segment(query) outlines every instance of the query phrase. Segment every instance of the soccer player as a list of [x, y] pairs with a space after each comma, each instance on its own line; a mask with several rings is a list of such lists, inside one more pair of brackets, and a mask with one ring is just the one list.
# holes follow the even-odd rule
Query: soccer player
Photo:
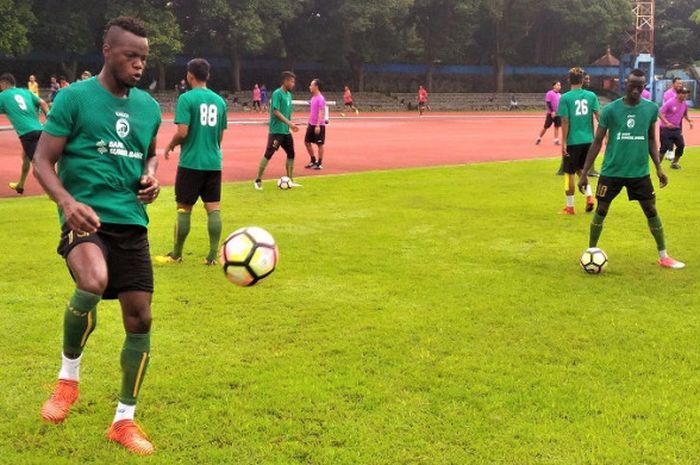
[[258, 84], [255, 84], [252, 93], [252, 108], [258, 112], [258, 114], [261, 110], [261, 91]]
[[423, 116], [422, 115], [425, 110], [427, 106], [428, 98], [428, 93], [426, 89], [421, 85], [418, 90], [418, 95], [417, 99], [418, 103], [419, 116]]
[[40, 108], [44, 114], [48, 114], [48, 104], [29, 90], [16, 87], [16, 80], [12, 74], [6, 73], [0, 76], [0, 114], [7, 114], [8, 118], [12, 124], [19, 138], [23, 148], [21, 173], [19, 182], [9, 182], [9, 188], [21, 195], [24, 191], [25, 182], [28, 176], [32, 159], [41, 134], [42, 126], [36, 111]]
[[561, 120], [557, 115], [558, 108], [560, 97], [561, 83], [557, 81], [552, 84], [552, 88], [545, 94], [545, 103], [547, 111], [544, 127], [541, 131], [536, 141], [536, 145], [540, 144], [543, 136], [550, 127], [554, 124], [555, 145], [559, 145], [559, 129], [561, 126]]
[[680, 77], [673, 77], [671, 86], [665, 92], [663, 96], [663, 101], [664, 103], [671, 99], [675, 99], [679, 91], [683, 88], [683, 83]]
[[671, 169], [681, 169], [679, 162], [681, 157], [683, 156], [685, 145], [682, 129], [682, 123], [684, 118], [689, 123], [691, 130], [693, 127], [693, 122], [688, 115], [688, 105], [686, 101], [689, 91], [687, 88], [682, 88], [677, 91], [676, 97], [665, 102], [659, 112], [659, 118], [661, 121], [660, 136], [661, 142], [660, 153], [665, 153], [672, 150], [675, 144], [675, 152], [673, 161], [671, 165]]
[[[322, 86], [321, 81], [317, 78], [312, 80], [309, 86], [309, 90], [312, 96], [310, 103], [310, 112], [305, 139], [305, 145], [311, 160], [304, 168], [310, 169], [321, 170], [323, 161], [326, 130], [325, 113], [326, 102], [325, 97], [321, 94]], [[318, 157], [314, 156], [313, 144], [317, 145], [318, 149]]]
[[64, 313], [62, 364], [54, 391], [41, 410], [41, 416], [46, 422], [59, 423], [65, 420], [71, 407], [78, 400], [81, 357], [87, 341], [96, 324], [96, 307], [102, 299], [119, 299], [126, 334], [120, 360], [122, 374], [121, 389], [114, 419], [107, 432], [107, 438], [140, 455], [153, 454], [154, 446], [134, 421], [135, 407], [150, 358], [151, 301], [153, 290], [153, 277], [147, 233], [148, 218], [145, 206], [156, 199], [161, 189], [157, 179], [156, 136], [161, 120], [159, 105], [149, 94], [134, 87], [142, 77], [149, 49], [145, 28], [141, 22], [129, 17], [117, 17], [106, 25], [102, 49], [105, 64], [96, 78], [81, 81], [60, 91], [49, 115], [34, 158], [35, 173], [42, 186], [59, 207], [62, 230], [58, 251], [65, 259], [76, 286]]
[[[569, 70], [569, 81], [572, 89], [561, 97], [557, 114], [562, 120], [562, 152], [565, 176], [565, 184], [566, 206], [560, 214], [575, 215], [574, 201], [575, 187], [574, 174], [580, 176], [591, 144], [594, 138], [594, 131], [593, 118], [597, 116], [599, 109], [599, 102], [597, 96], [592, 92], [583, 89], [584, 70], [577, 67]], [[590, 186], [586, 186], [586, 212], [591, 212], [595, 206]]]
[[654, 187], [651, 182], [648, 156], [653, 160], [661, 188], [667, 185], [668, 179], [661, 166], [656, 138], [656, 121], [658, 117], [658, 106], [654, 103], [641, 98], [641, 93], [646, 84], [646, 76], [642, 70], [634, 69], [627, 78], [625, 86], [625, 96], [615, 101], [603, 108], [595, 139], [588, 153], [581, 178], [578, 185], [581, 192], [585, 192], [588, 185], [587, 171], [593, 164], [601, 148], [606, 134], [610, 132], [604, 160], [596, 191], [598, 202], [590, 227], [589, 247], [596, 247], [603, 228], [603, 224], [611, 203], [624, 187], [630, 201], [638, 201], [647, 219], [650, 230], [656, 242], [659, 255], [659, 266], [676, 269], [684, 268], [684, 264], [670, 257], [667, 253], [662, 223], [656, 209]]
[[187, 66], [187, 81], [191, 90], [181, 95], [178, 99], [174, 121], [178, 128], [164, 152], [166, 161], [177, 144], [182, 146], [176, 177], [175, 190], [177, 206], [177, 215], [175, 229], [175, 240], [173, 248], [167, 255], [155, 258], [158, 263], [176, 263], [181, 261], [184, 243], [190, 230], [190, 221], [192, 209], [198, 198], [201, 198], [208, 215], [209, 251], [204, 261], [206, 265], [215, 265], [222, 228], [220, 206], [222, 175], [222, 154], [220, 146], [224, 131], [227, 127], [227, 110], [225, 100], [206, 87], [210, 76], [210, 65], [205, 59], [197, 58], [190, 61]]
[[[288, 178], [293, 179], [294, 160], [295, 156], [293, 137], [290, 132], [298, 132], [299, 128], [292, 120], [292, 90], [294, 89], [296, 76], [290, 71], [284, 71], [281, 76], [282, 82], [281, 86], [273, 92], [270, 105], [270, 113], [269, 132], [267, 148], [260, 162], [257, 176], [254, 182], [255, 189], [262, 190], [262, 177], [267, 166], [274, 154], [281, 146], [287, 155], [286, 170]], [[302, 186], [292, 181], [291, 186], [296, 187]]]
[[[348, 85], [344, 86], [344, 91], [343, 98], [345, 107], [350, 109], [355, 112], [356, 115], [359, 115], [359, 109], [355, 107], [351, 90]], [[341, 112], [341, 116], [345, 116], [345, 112]]]
[[28, 90], [32, 93], [38, 97], [40, 96], [39, 91], [39, 86], [37, 81], [35, 75], [30, 75], [29, 78], [27, 85]]

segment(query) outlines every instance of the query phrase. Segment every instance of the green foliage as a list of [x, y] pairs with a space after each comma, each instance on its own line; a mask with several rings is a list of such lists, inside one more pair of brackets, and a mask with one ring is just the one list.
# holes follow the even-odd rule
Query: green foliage
[[700, 34], [700, 16], [697, 0], [675, 0], [669, 1], [657, 2], [656, 37], [656, 45], [655, 49], [657, 60], [661, 65], [671, 65], [677, 63], [691, 63], [695, 60], [700, 59], [700, 43], [697, 39]]
[[[119, 384], [119, 352], [124, 334], [116, 302], [101, 303], [97, 325], [83, 357], [81, 398], [65, 423], [59, 426], [40, 423], [38, 412], [57, 373], [60, 358], [62, 311], [73, 284], [62, 260], [55, 253], [58, 232], [55, 205], [43, 197], [0, 200], [6, 231], [0, 249], [5, 265], [0, 272], [0, 292], [5, 310], [0, 320], [2, 361], [3, 395], [0, 399], [0, 450], [3, 465], [87, 464], [316, 464], [427, 465], [540, 464], [563, 465], [606, 464], [693, 465], [700, 454], [700, 396], [697, 291], [700, 238], [697, 233], [699, 150], [692, 150], [683, 170], [669, 172], [671, 184], [659, 192], [659, 206], [671, 252], [690, 265], [683, 271], [662, 270], [655, 263], [655, 246], [639, 206], [621, 195], [608, 216], [600, 243], [610, 257], [610, 268], [601, 276], [587, 276], [576, 263], [586, 245], [590, 215], [563, 217], [555, 214], [564, 203], [562, 179], [551, 175], [559, 159], [306, 178], [303, 189], [254, 191], [247, 181], [224, 186], [223, 220], [226, 232], [251, 223], [270, 229], [280, 245], [281, 265], [267, 281], [251, 289], [229, 285], [220, 269], [200, 265], [207, 248], [205, 211], [196, 208], [183, 264], [155, 269], [153, 355], [136, 415], [157, 446], [155, 457], [135, 458], [104, 439], [104, 432], [113, 415]], [[171, 246], [175, 207], [172, 188], [165, 188], [160, 200], [150, 208], [152, 252], [161, 254]]]
[[0, 17], [2, 21], [0, 28], [0, 53], [12, 56], [24, 53], [30, 49], [31, 45], [28, 37], [28, 33], [36, 23], [36, 18], [32, 12], [31, 3], [20, 0], [0, 0]]

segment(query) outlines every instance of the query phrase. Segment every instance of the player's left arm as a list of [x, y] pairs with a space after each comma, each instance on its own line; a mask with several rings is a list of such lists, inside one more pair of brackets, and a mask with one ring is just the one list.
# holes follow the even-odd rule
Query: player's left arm
[[158, 164], [158, 160], [156, 154], [156, 137], [154, 136], [148, 149], [148, 152], [146, 164], [144, 172], [140, 180], [141, 188], [138, 192], [138, 199], [145, 204], [149, 204], [156, 200], [160, 192], [160, 185], [156, 175]]
[[562, 155], [565, 157], [569, 157], [567, 144], [569, 128], [569, 118], [560, 114], [561, 120], [561, 124], [562, 136], [561, 143]]
[[684, 119], [689, 123], [690, 129], [693, 129], [693, 125], [694, 125], [692, 118], [691, 120], [688, 113], [688, 108], [686, 108], [684, 115]]
[[167, 161], [170, 157], [170, 154], [174, 149], [177, 145], [180, 145], [186, 140], [189, 133], [189, 126], [186, 124], [178, 124], [176, 131], [167, 147], [164, 152], [164, 156]]
[[661, 189], [668, 184], [668, 179], [661, 166], [661, 158], [659, 152], [659, 145], [657, 141], [657, 126], [655, 121], [650, 125], [648, 133], [649, 153], [655, 166]]

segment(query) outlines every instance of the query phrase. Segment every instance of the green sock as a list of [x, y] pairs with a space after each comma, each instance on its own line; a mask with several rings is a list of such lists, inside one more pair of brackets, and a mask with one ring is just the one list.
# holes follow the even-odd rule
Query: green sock
[[256, 180], [257, 179], [262, 179], [262, 177], [267, 166], [269, 162], [268, 158], [263, 157], [260, 161]]
[[589, 247], [596, 247], [603, 229], [603, 224], [605, 217], [600, 215], [595, 211], [593, 217], [590, 227]]
[[293, 179], [294, 161], [294, 159], [287, 159], [286, 162], [286, 170], [287, 176], [291, 179]]
[[21, 170], [21, 174], [17, 187], [19, 188], [23, 188], [24, 186], [30, 170], [31, 164], [31, 162], [28, 157], [24, 156], [23, 157], [23, 161]]
[[221, 237], [222, 225], [220, 211], [218, 210], [214, 210], [208, 213], [208, 229], [210, 245], [209, 253], [206, 259], [210, 261], [216, 260], [218, 252], [219, 242]]
[[64, 329], [63, 350], [64, 354], [81, 354], [89, 336], [96, 326], [96, 306], [101, 301], [101, 296], [84, 291], [76, 288], [76, 289], [67, 306], [64, 313]]
[[648, 224], [652, 234], [657, 244], [657, 250], [661, 251], [666, 249], [665, 239], [664, 234], [662, 223], [658, 215], [648, 219]]
[[182, 257], [183, 247], [190, 230], [190, 224], [191, 212], [182, 209], [178, 209], [174, 238], [174, 246], [173, 251], [169, 254], [174, 258], [178, 258]]
[[127, 332], [121, 355], [122, 379], [122, 386], [119, 401], [124, 404], [131, 405], [135, 405], [139, 390], [143, 381], [150, 357], [150, 333], [140, 334]]

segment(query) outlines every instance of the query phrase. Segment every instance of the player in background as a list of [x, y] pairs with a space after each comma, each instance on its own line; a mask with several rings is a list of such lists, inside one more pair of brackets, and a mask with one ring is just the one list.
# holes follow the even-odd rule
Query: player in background
[[[287, 155], [286, 168], [287, 176], [293, 180], [294, 161], [295, 155], [293, 138], [290, 132], [298, 132], [299, 128], [292, 120], [292, 91], [295, 85], [296, 75], [290, 71], [284, 71], [281, 76], [282, 82], [281, 86], [273, 92], [270, 105], [270, 112], [269, 131], [267, 147], [263, 157], [260, 162], [257, 175], [254, 184], [255, 189], [262, 190], [262, 177], [271, 158], [281, 146]], [[300, 187], [301, 185], [292, 181], [291, 186]]]
[[252, 92], [252, 109], [257, 110], [255, 111], [259, 113], [261, 110], [261, 91], [258, 84], [255, 84], [253, 89]]
[[[598, 120], [599, 104], [597, 96], [592, 92], [583, 89], [584, 70], [580, 68], [572, 68], [569, 72], [570, 91], [565, 93], [560, 100], [557, 116], [561, 117], [562, 125], [562, 155], [564, 164], [566, 206], [560, 214], [575, 215], [574, 200], [575, 188], [574, 175], [581, 177], [587, 154], [594, 139], [594, 117]], [[586, 212], [591, 212], [594, 207], [594, 202], [591, 187], [586, 186]]]
[[423, 112], [424, 112], [428, 105], [428, 93], [426, 89], [422, 86], [419, 86], [417, 98], [418, 104], [419, 116], [422, 116]]
[[31, 162], [41, 134], [42, 126], [38, 116], [38, 108], [46, 115], [50, 111], [47, 103], [29, 90], [16, 87], [16, 80], [12, 74], [6, 73], [0, 76], [0, 114], [7, 115], [18, 136], [23, 149], [21, 173], [19, 181], [9, 183], [9, 188], [21, 195], [24, 191], [24, 186], [30, 170]]
[[56, 77], [51, 75], [50, 80], [50, 87], [49, 102], [53, 103], [54, 100], [57, 94], [61, 87]]
[[682, 88], [677, 91], [676, 97], [665, 102], [659, 111], [660, 127], [660, 138], [661, 140], [660, 153], [672, 152], [675, 144], [675, 152], [673, 161], [671, 165], [671, 169], [681, 169], [679, 162], [681, 157], [683, 156], [685, 145], [683, 134], [682, 123], [684, 118], [688, 122], [691, 129], [693, 129], [693, 122], [688, 115], [688, 105], [686, 100], [689, 93], [688, 88]]
[[[672, 80], [671, 86], [667, 89], [663, 95], [663, 104], [670, 100], [675, 100], [678, 92], [683, 86], [682, 80], [678, 77], [674, 77]], [[675, 160], [675, 155], [673, 150], [669, 150], [664, 153], [662, 151], [662, 155], [668, 160]]]
[[668, 179], [661, 166], [656, 136], [656, 121], [658, 117], [658, 106], [654, 103], [641, 98], [641, 93], [647, 82], [643, 71], [635, 69], [628, 76], [625, 85], [625, 96], [615, 101], [603, 108], [595, 139], [588, 153], [581, 178], [578, 185], [581, 192], [585, 192], [588, 185], [587, 170], [592, 166], [602, 146], [606, 133], [610, 133], [596, 193], [598, 203], [590, 227], [589, 248], [597, 246], [610, 205], [624, 186], [630, 201], [638, 201], [647, 219], [648, 225], [657, 245], [660, 266], [677, 269], [684, 268], [684, 264], [670, 257], [667, 252], [662, 223], [656, 209], [654, 187], [650, 178], [649, 157], [653, 160], [660, 187], [666, 187]]
[[204, 261], [205, 265], [215, 265], [222, 228], [220, 209], [222, 174], [222, 160], [221, 143], [224, 131], [227, 127], [227, 110], [225, 100], [206, 87], [210, 76], [210, 65], [205, 59], [197, 58], [190, 61], [187, 66], [187, 82], [191, 90], [181, 95], [178, 99], [174, 121], [177, 126], [177, 130], [164, 152], [164, 156], [167, 161], [177, 144], [182, 146], [176, 177], [175, 186], [177, 209], [173, 249], [164, 256], [154, 257], [157, 263], [174, 263], [181, 262], [184, 243], [190, 230], [191, 212], [198, 198], [201, 198], [208, 215], [209, 252]]
[[[322, 93], [322, 82], [317, 78], [312, 80], [309, 86], [309, 90], [312, 96], [310, 103], [310, 112], [305, 139], [305, 145], [311, 161], [304, 167], [310, 169], [321, 170], [323, 167], [324, 148], [326, 132], [326, 125], [325, 116], [326, 100]], [[313, 145], [316, 144], [318, 155], [314, 155]]]
[[[359, 115], [359, 109], [355, 107], [351, 90], [350, 90], [349, 86], [345, 85], [344, 88], [343, 99], [345, 108], [348, 108], [355, 112], [356, 115]], [[341, 112], [341, 116], [345, 117], [345, 113]]]
[[35, 75], [30, 75], [28, 80], [27, 87], [29, 91], [38, 97], [40, 97], [39, 90], [39, 86], [37, 81]]
[[268, 109], [268, 102], [269, 100], [268, 95], [268, 91], [265, 84], [263, 84], [260, 89], [260, 91], [261, 111], [266, 112]]
[[60, 91], [49, 115], [34, 158], [35, 174], [45, 191], [58, 204], [62, 229], [58, 251], [65, 259], [76, 286], [63, 314], [63, 345], [62, 364], [54, 391], [41, 410], [41, 416], [47, 422], [62, 423], [79, 396], [81, 357], [87, 341], [96, 326], [96, 307], [102, 299], [119, 299], [126, 334], [120, 360], [122, 374], [121, 389], [114, 419], [107, 432], [108, 439], [119, 443], [132, 452], [141, 455], [153, 454], [153, 445], [134, 421], [135, 408], [150, 358], [151, 303], [153, 290], [153, 277], [147, 233], [148, 217], [145, 206], [156, 199], [161, 189], [157, 179], [156, 136], [161, 120], [160, 106], [149, 94], [135, 87], [145, 70], [149, 47], [145, 28], [140, 21], [129, 17], [118, 17], [110, 21], [105, 28], [102, 50], [104, 65], [97, 77], [76, 83]]
[[552, 84], [552, 88], [545, 94], [545, 103], [547, 112], [544, 127], [541, 131], [536, 141], [536, 145], [540, 144], [543, 136], [550, 127], [554, 124], [554, 135], [555, 139], [554, 141], [555, 145], [560, 145], [559, 136], [559, 129], [561, 126], [561, 120], [557, 115], [558, 108], [560, 97], [561, 83], [557, 81]]
[[683, 88], [683, 83], [680, 77], [673, 77], [671, 86], [664, 92], [663, 99], [664, 103], [671, 99], [675, 99], [679, 91]]

